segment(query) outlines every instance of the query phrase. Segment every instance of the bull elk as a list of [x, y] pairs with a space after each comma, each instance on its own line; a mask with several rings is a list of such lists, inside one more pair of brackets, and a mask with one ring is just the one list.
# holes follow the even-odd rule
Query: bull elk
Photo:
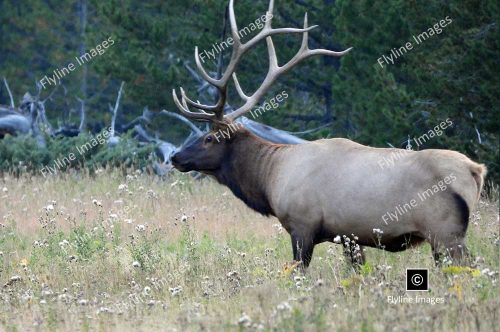
[[[196, 46], [195, 59], [199, 72], [207, 82], [217, 88], [219, 97], [215, 105], [205, 105], [188, 98], [184, 90], [180, 87], [181, 99], [173, 89], [173, 99], [180, 112], [191, 119], [211, 122], [211, 131], [185, 146], [172, 157], [173, 164], [180, 172], [197, 171], [213, 176], [250, 207], [261, 214], [276, 216], [291, 236], [294, 260], [308, 267], [316, 244], [344, 236], [356, 236], [359, 246], [378, 247], [394, 253], [426, 241], [430, 243], [437, 263], [441, 253], [452, 259], [462, 260], [467, 257], [465, 238], [469, 216], [480, 195], [487, 169], [455, 151], [434, 149], [401, 153], [399, 149], [377, 148], [368, 147], [343, 138], [323, 139], [298, 145], [274, 144], [257, 137], [235, 120], [252, 109], [265, 94], [277, 78], [307, 58], [317, 55], [340, 57], [349, 52], [351, 48], [341, 52], [308, 48], [308, 32], [317, 26], [308, 26], [306, 13], [303, 28], [271, 28], [274, 1], [270, 0], [265, 27], [245, 44], [240, 39], [234, 12], [234, 0], [229, 1], [229, 18], [233, 44], [232, 55], [226, 70], [218, 80], [210, 77], [202, 66]], [[235, 72], [244, 54], [265, 38], [269, 57], [269, 70], [261, 85], [251, 96], [243, 91]], [[271, 36], [279, 34], [302, 34], [302, 44], [297, 54], [284, 65], [279, 65]], [[230, 114], [224, 114], [228, 84], [232, 77], [238, 95], [243, 99], [243, 105]], [[380, 160], [386, 160], [396, 153], [400, 158], [390, 167], [380, 167]], [[397, 220], [392, 221], [385, 217], [388, 211], [397, 211]], [[231, 135], [221, 135], [222, 130]]]

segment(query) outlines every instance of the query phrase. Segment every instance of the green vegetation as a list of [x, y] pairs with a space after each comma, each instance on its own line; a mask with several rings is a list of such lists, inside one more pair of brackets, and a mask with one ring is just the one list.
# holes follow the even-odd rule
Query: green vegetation
[[[34, 328], [40, 331], [69, 330], [73, 331], [230, 330], [301, 331], [385, 331], [395, 329], [418, 331], [456, 331], [456, 325], [462, 330], [494, 331], [499, 313], [497, 199], [482, 199], [469, 225], [468, 243], [477, 258], [475, 267], [448, 266], [435, 268], [428, 245], [399, 253], [389, 253], [374, 249], [367, 249], [367, 262], [358, 273], [354, 272], [340, 245], [326, 243], [318, 246], [310, 267], [305, 275], [291, 267], [291, 251], [288, 234], [274, 220], [255, 214], [222, 187], [207, 179], [196, 182], [188, 176], [181, 176], [161, 182], [137, 171], [124, 177], [118, 172], [98, 172], [94, 177], [66, 175], [60, 178], [23, 177], [16, 179], [6, 177], [0, 188], [4, 204], [0, 205], [0, 309], [0, 329], [7, 331], [26, 331]], [[408, 266], [430, 268], [430, 293], [405, 293], [405, 270]], [[444, 298], [444, 304], [389, 304], [388, 296], [415, 296]], [[198, 189], [192, 192], [187, 189], [194, 186]]]
[[[411, 1], [302, 1], [276, 2], [274, 27], [300, 26], [304, 11], [309, 12], [309, 23], [320, 25], [311, 35], [311, 46], [338, 50], [353, 46], [353, 51], [341, 59], [323, 57], [311, 59], [279, 81], [269, 94], [269, 99], [278, 91], [286, 90], [291, 97], [277, 110], [264, 115], [259, 121], [286, 130], [304, 130], [327, 124], [326, 128], [305, 137], [311, 139], [322, 137], [347, 137], [377, 147], [404, 146], [408, 137], [419, 137], [449, 117], [455, 124], [442, 135], [426, 142], [420, 149], [435, 148], [455, 149], [488, 166], [490, 179], [499, 182], [500, 171], [498, 163], [499, 99], [499, 52], [498, 1], [430, 1], [423, 3]], [[129, 120], [140, 114], [145, 105], [156, 111], [162, 109], [175, 110], [171, 95], [172, 89], [182, 86], [193, 95], [199, 86], [185, 68], [187, 64], [194, 68], [194, 46], [199, 46], [200, 50], [211, 50], [212, 45], [220, 41], [226, 0], [195, 1], [160, 0], [146, 1], [47, 0], [2, 3], [0, 37], [0, 76], [6, 76], [17, 99], [28, 90], [35, 91], [34, 82], [73, 61], [82, 48], [88, 51], [112, 36], [115, 43], [87, 64], [64, 77], [62, 81], [68, 91], [65, 97], [61, 89], [47, 105], [48, 118], [54, 125], [64, 119], [78, 121], [70, 109], [79, 109], [74, 95], [86, 99], [89, 129], [100, 128], [109, 125], [111, 116], [107, 105], [114, 102], [120, 81], [126, 81], [123, 108], [118, 121]], [[263, 78], [267, 64], [265, 45], [261, 45], [242, 63], [238, 75], [246, 91], [253, 91]], [[453, 21], [441, 31], [382, 69], [376, 60], [412, 40], [412, 36], [427, 30], [447, 17]], [[267, 2], [235, 1], [239, 26], [244, 27], [266, 12]], [[186, 135], [186, 129], [164, 118], [150, 126], [159, 131], [163, 139], [179, 144]], [[276, 36], [275, 41], [281, 63], [292, 56], [299, 46], [299, 38]], [[0, 163], [16, 167], [15, 161], [0, 153]], [[228, 100], [232, 106], [241, 104], [233, 90]], [[7, 103], [8, 95], [3, 86], [0, 90], [0, 103]], [[208, 70], [215, 71], [215, 60], [204, 63]], [[38, 163], [44, 152], [29, 163]], [[228, 60], [230, 53], [225, 51], [223, 59]], [[51, 87], [42, 93], [47, 95]]]
[[[43, 148], [38, 147], [34, 138], [28, 137], [16, 137], [8, 136], [0, 142], [0, 171], [9, 172], [19, 175], [24, 173], [43, 175], [55, 175], [55, 173], [64, 172], [68, 169], [87, 169], [91, 171], [101, 167], [120, 168], [146, 169], [155, 157], [153, 153], [154, 145], [142, 145], [136, 140], [123, 135], [117, 145], [110, 148], [106, 143], [100, 144], [90, 148], [90, 143], [95, 136], [88, 134], [83, 134], [76, 137], [66, 138], [47, 139], [47, 146]], [[46, 169], [43, 174], [41, 169], [48, 166], [52, 168], [51, 172]], [[70, 154], [74, 154], [74, 160], [70, 160]]]

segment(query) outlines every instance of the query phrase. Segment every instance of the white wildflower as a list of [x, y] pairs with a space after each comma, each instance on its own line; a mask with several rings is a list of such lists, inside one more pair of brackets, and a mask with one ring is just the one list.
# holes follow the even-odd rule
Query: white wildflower
[[294, 281], [296, 281], [297, 282], [302, 280], [302, 277], [300, 276], [294, 276]]
[[102, 207], [102, 203], [96, 199], [94, 199], [93, 198], [92, 203], [97, 206]]
[[176, 286], [178, 287], [169, 288], [169, 292], [170, 291], [172, 296], [178, 296], [182, 291], [183, 290], [181, 286]]
[[97, 311], [96, 313], [98, 314], [105, 313], [110, 313], [114, 312], [109, 308], [105, 307], [100, 307]]
[[65, 240], [64, 240], [60, 242], [59, 241], [59, 246], [62, 248], [70, 244], [69, 241]]
[[247, 314], [243, 313], [241, 317], [238, 320], [238, 325], [245, 327], [250, 327], [252, 323], [251, 319]]
[[323, 285], [324, 283], [323, 279], [318, 279], [315, 284], [316, 287], [319, 287]]
[[292, 309], [292, 308], [288, 302], [285, 301], [277, 305], [277, 310], [280, 311], [291, 311]]
[[21, 280], [22, 279], [21, 276], [17, 275], [15, 275], [11, 277], [9, 281], [9, 283], [13, 283]]

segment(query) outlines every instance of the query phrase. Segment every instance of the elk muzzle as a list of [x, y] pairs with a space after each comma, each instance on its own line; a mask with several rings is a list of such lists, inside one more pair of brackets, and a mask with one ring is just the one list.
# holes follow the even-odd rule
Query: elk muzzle
[[185, 159], [182, 155], [182, 151], [179, 151], [174, 154], [171, 158], [172, 165], [178, 170], [181, 172], [187, 172], [193, 170], [191, 163], [185, 161]]

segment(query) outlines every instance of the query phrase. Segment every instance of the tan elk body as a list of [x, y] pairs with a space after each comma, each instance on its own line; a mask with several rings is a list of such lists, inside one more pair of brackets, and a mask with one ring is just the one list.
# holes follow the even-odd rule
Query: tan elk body
[[[359, 245], [378, 247], [391, 251], [400, 251], [424, 241], [431, 243], [435, 259], [442, 253], [448, 253], [452, 258], [461, 259], [466, 252], [464, 241], [469, 217], [478, 199], [483, 185], [486, 169], [458, 152], [446, 150], [409, 151], [401, 153], [399, 149], [374, 148], [361, 145], [346, 139], [327, 139], [296, 145], [273, 144], [257, 137], [240, 125], [236, 126], [234, 120], [249, 111], [262, 97], [276, 78], [306, 58], [315, 55], [341, 56], [349, 51], [310, 50], [307, 45], [307, 32], [314, 27], [308, 27], [306, 15], [303, 29], [273, 29], [269, 19], [261, 32], [244, 44], [240, 42], [231, 0], [229, 10], [232, 35], [235, 41], [232, 56], [226, 71], [218, 81], [209, 77], [201, 65], [196, 48], [196, 59], [198, 67], [205, 79], [219, 90], [219, 100], [215, 106], [202, 105], [189, 99], [181, 88], [181, 102], [174, 91], [174, 100], [183, 114], [194, 119], [213, 122], [213, 129], [174, 155], [171, 162], [181, 171], [196, 170], [213, 176], [221, 183], [227, 186], [250, 207], [263, 214], [276, 216], [291, 236], [294, 259], [309, 264], [315, 244], [326, 241], [332, 241], [339, 236], [356, 237]], [[234, 73], [241, 57], [248, 49], [264, 38], [267, 42], [270, 66], [268, 74], [262, 84], [252, 96], [247, 96], [243, 91]], [[303, 33], [303, 44], [296, 56], [283, 66], [279, 67], [271, 36], [280, 33]], [[246, 102], [232, 114], [224, 115], [223, 110], [227, 94], [227, 85], [232, 76], [240, 97]], [[382, 160], [389, 160], [395, 153], [399, 157], [391, 164], [384, 164]], [[226, 131], [230, 126], [232, 135], [218, 135], [219, 131]], [[273, 1], [269, 5], [268, 17], [272, 17]], [[189, 111], [189, 106], [202, 110], [198, 112]]]

